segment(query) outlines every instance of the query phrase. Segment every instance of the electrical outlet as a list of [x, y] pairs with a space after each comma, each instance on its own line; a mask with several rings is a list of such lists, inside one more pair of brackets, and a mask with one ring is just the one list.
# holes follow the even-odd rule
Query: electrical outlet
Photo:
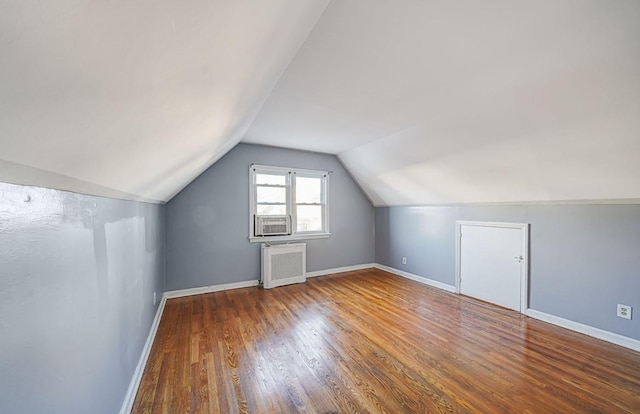
[[628, 320], [632, 319], [632, 307], [627, 305], [619, 304], [617, 306], [617, 316], [621, 318], [630, 319]]
[[155, 306], [157, 302], [157, 292], [154, 291], [153, 296], [153, 305]]
[[402, 264], [406, 265], [407, 264], [407, 260], [406, 257], [402, 257]]

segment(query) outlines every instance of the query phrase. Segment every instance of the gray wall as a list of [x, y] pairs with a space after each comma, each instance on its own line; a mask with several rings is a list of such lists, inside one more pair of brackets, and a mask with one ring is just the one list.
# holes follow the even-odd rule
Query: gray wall
[[[518, 222], [530, 223], [530, 308], [567, 319], [640, 340], [640, 205], [561, 205], [555, 206], [475, 206], [453, 207], [404, 207], [376, 208], [376, 262], [451, 285], [455, 285], [455, 220]], [[616, 317], [616, 307], [618, 303], [634, 306], [634, 319], [630, 321]], [[407, 257], [407, 265], [402, 265], [401, 256]]]
[[327, 239], [307, 241], [307, 271], [313, 271], [372, 262], [374, 257], [374, 209], [335, 156], [287, 149], [245, 144], [239, 144], [170, 201], [167, 205], [167, 230], [166, 289], [173, 290], [260, 279], [260, 243], [249, 243], [249, 165], [253, 163], [266, 165], [335, 171], [330, 178], [330, 215], [332, 236]]
[[101, 198], [48, 189], [18, 186], [0, 183], [0, 413], [96, 413], [113, 414], [119, 411], [148, 334], [157, 306], [153, 306], [153, 291], [162, 292], [163, 278], [164, 206]]

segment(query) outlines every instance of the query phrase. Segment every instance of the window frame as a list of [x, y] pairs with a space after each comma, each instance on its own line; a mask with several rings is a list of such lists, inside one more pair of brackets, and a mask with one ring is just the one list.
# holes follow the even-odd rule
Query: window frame
[[[250, 186], [249, 191], [250, 195], [249, 199], [249, 239], [250, 243], [269, 242], [294, 241], [328, 238], [331, 236], [330, 229], [330, 193], [329, 191], [330, 171], [313, 170], [262, 165], [252, 164], [249, 167]], [[257, 210], [257, 190], [258, 186], [256, 178], [258, 174], [286, 175], [286, 214], [291, 216], [291, 235], [273, 236], [255, 236], [255, 218]], [[319, 231], [311, 231], [297, 232], [297, 208], [295, 187], [297, 183], [295, 179], [298, 175], [302, 177], [317, 178], [321, 178], [321, 202], [319, 203], [322, 207], [322, 220], [323, 228]]]

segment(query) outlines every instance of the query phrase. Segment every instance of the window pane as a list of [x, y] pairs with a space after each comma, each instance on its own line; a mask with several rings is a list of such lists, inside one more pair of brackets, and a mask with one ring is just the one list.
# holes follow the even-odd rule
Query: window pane
[[258, 174], [256, 174], [256, 184], [282, 185], [286, 185], [286, 175]]
[[296, 177], [296, 203], [321, 203], [322, 187], [322, 178]]
[[274, 187], [265, 187], [257, 186], [257, 203], [282, 203], [286, 204], [286, 188]]
[[262, 205], [258, 204], [257, 207], [256, 214], [259, 215], [286, 215], [286, 205]]
[[322, 231], [322, 206], [297, 205], [297, 232], [314, 231]]

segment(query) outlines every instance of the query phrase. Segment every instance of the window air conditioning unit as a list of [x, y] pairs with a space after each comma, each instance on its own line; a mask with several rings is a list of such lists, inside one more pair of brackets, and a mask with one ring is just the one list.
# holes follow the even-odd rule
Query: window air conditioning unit
[[280, 286], [296, 283], [304, 283], [306, 280], [306, 243], [299, 243], [283, 245], [268, 245], [263, 243], [261, 252], [262, 266], [261, 281], [264, 289], [268, 289]]
[[282, 216], [255, 216], [255, 236], [266, 236], [287, 235], [291, 235], [291, 218], [287, 215]]

